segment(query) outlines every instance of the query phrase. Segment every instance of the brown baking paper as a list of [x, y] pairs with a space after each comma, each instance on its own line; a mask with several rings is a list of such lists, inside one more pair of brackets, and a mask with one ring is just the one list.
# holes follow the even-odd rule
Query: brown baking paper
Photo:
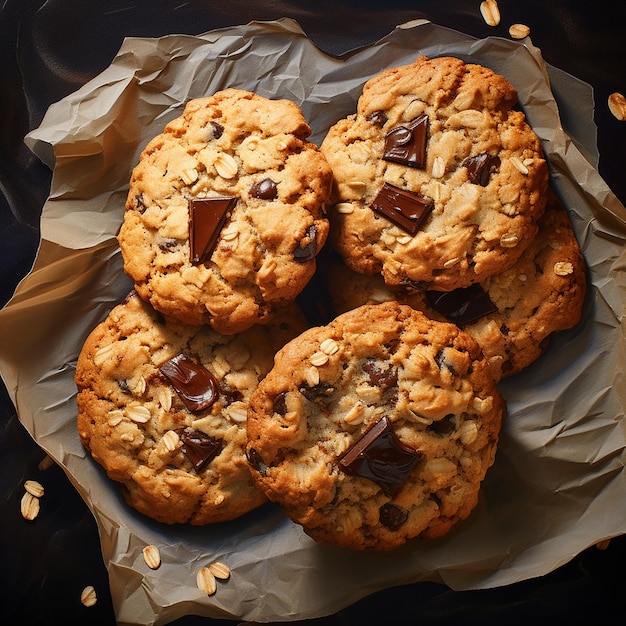
[[[533, 44], [496, 38], [480, 40], [423, 21], [403, 24], [379, 42], [336, 59], [325, 55], [312, 44], [296, 23], [287, 19], [213, 31], [201, 36], [170, 36], [157, 39], [127, 39], [108, 69], [74, 93], [50, 108], [40, 127], [26, 136], [27, 145], [55, 171], [50, 196], [43, 209], [41, 248], [34, 268], [0, 316], [0, 368], [21, 420], [38, 443], [62, 466], [96, 517], [119, 624], [164, 624], [186, 614], [267, 622], [312, 618], [335, 612], [368, 594], [389, 586], [426, 580], [442, 582], [457, 590], [499, 586], [546, 574], [594, 543], [626, 532], [624, 407], [626, 403], [624, 314], [626, 285], [626, 211], [598, 175], [592, 92], [588, 86], [546, 64]], [[434, 541], [416, 541], [389, 553], [359, 553], [315, 543], [271, 503], [234, 522], [200, 528], [168, 526], [151, 521], [125, 506], [118, 490], [81, 446], [76, 430], [74, 371], [77, 355], [86, 336], [129, 291], [115, 237], [121, 221], [130, 173], [145, 143], [181, 112], [184, 102], [230, 86], [297, 101], [313, 128], [312, 140], [319, 144], [330, 124], [354, 110], [363, 83], [380, 69], [411, 62], [417, 55], [453, 55], [492, 67], [513, 82], [529, 120], [542, 140], [550, 164], [554, 187], [567, 206], [589, 267], [590, 285], [581, 325], [558, 335], [547, 353], [524, 372], [500, 384], [509, 408], [495, 464], [487, 474], [476, 510], [445, 537]], [[233, 574], [210, 597], [196, 588], [196, 571], [214, 560], [226, 562]], [[145, 565], [141, 551], [146, 544], [157, 545], [163, 564], [154, 572]]]

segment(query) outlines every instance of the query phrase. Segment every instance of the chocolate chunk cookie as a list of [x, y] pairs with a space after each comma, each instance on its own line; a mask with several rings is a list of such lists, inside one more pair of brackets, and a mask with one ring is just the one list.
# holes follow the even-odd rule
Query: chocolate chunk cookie
[[455, 323], [477, 340], [486, 356], [496, 380], [518, 373], [537, 359], [547, 348], [554, 333], [574, 327], [581, 320], [586, 290], [586, 264], [566, 210], [554, 194], [549, 192], [546, 210], [539, 222], [539, 233], [512, 268], [492, 276], [481, 283], [448, 292], [407, 290], [386, 285], [380, 276], [359, 275], [336, 259], [329, 260], [323, 270], [324, 274], [333, 278], [328, 280], [329, 291], [335, 310], [340, 313], [366, 303], [398, 300], [426, 313], [431, 318]]
[[84, 445], [112, 479], [120, 484], [126, 501], [138, 511], [161, 522], [199, 525], [233, 519], [264, 503], [265, 497], [252, 481], [244, 455], [247, 403], [260, 378], [271, 368], [275, 351], [304, 328], [303, 318], [295, 308], [290, 311], [289, 316], [235, 335], [221, 335], [207, 326], [192, 326], [166, 318], [133, 293], [89, 334], [79, 357], [75, 376], [78, 389], [78, 431]]
[[146, 146], [132, 175], [123, 224], [118, 236], [126, 272], [134, 282], [137, 293], [159, 311], [189, 324], [209, 324], [220, 333], [234, 333], [269, 319], [279, 307], [294, 300], [315, 272], [317, 253], [325, 243], [329, 226], [323, 210], [331, 189], [331, 170], [317, 147], [306, 140], [311, 131], [296, 103], [286, 100], [270, 100], [246, 91], [227, 89], [206, 98], [189, 101], [180, 117], [168, 123], [163, 132]]
[[360, 307], [339, 316], [326, 326], [310, 328], [278, 352], [274, 366], [253, 394], [249, 404], [247, 457], [255, 480], [270, 500], [280, 503], [287, 514], [315, 539], [357, 549], [391, 549], [415, 537], [432, 538], [444, 535], [456, 522], [467, 517], [476, 505], [481, 482], [493, 461], [505, 406], [477, 342], [453, 324], [431, 320], [409, 306], [391, 302]]
[[451, 57], [431, 58], [420, 57], [412, 64], [386, 70], [366, 82], [355, 113], [341, 120], [330, 129], [321, 147], [334, 172], [334, 207], [330, 212], [332, 242], [350, 267], [360, 273], [382, 275], [386, 283], [447, 291], [486, 280], [488, 276], [511, 267], [531, 242], [537, 230], [537, 221], [544, 210], [548, 173], [540, 142], [521, 111], [515, 109], [518, 93], [506, 79], [487, 68]]

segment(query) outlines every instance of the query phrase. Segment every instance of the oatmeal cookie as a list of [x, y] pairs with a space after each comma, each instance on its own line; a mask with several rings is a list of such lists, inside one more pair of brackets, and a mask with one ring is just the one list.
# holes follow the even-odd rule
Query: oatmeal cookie
[[386, 285], [380, 275], [368, 276], [356, 273], [336, 258], [328, 258], [323, 267], [323, 273], [330, 278], [327, 283], [335, 312], [340, 313], [364, 304], [396, 300], [418, 309], [433, 319], [454, 322], [478, 341], [489, 363], [496, 380], [516, 374], [531, 364], [547, 349], [554, 334], [560, 331], [572, 328], [581, 321], [586, 291], [586, 264], [566, 210], [554, 194], [549, 192], [546, 211], [539, 221], [539, 232], [514, 266], [503, 272], [495, 274], [481, 283], [448, 292], [410, 290]]
[[324, 213], [332, 182], [330, 168], [317, 146], [305, 140], [311, 132], [297, 104], [287, 100], [270, 100], [244, 90], [227, 89], [211, 96], [190, 101], [181, 116], [167, 124], [163, 132], [147, 144], [132, 175], [123, 223], [118, 237], [126, 272], [135, 284], [136, 292], [158, 311], [190, 324], [208, 324], [223, 334], [235, 333], [270, 319], [276, 309], [294, 300], [316, 270], [316, 255], [325, 243], [329, 226]]
[[415, 537], [430, 538], [443, 536], [455, 523], [467, 517], [476, 505], [481, 482], [493, 462], [505, 406], [477, 342], [453, 324], [431, 320], [409, 306], [390, 302], [359, 307], [335, 318], [329, 325], [311, 328], [287, 344], [277, 355], [274, 366], [254, 393], [249, 403], [247, 456], [253, 477], [270, 500], [280, 503], [287, 515], [315, 539], [355, 549], [392, 549]]
[[354, 270], [370, 275], [381, 273], [386, 283], [447, 291], [485, 280], [488, 276], [512, 266], [532, 240], [545, 205], [548, 172], [540, 141], [517, 106], [517, 91], [504, 77], [485, 67], [448, 57], [430, 59], [421, 57], [411, 64], [386, 70], [366, 82], [355, 113], [335, 123], [320, 146], [334, 172], [333, 208], [330, 212], [332, 243]]
[[133, 293], [90, 333], [79, 356], [75, 377], [78, 389], [78, 432], [84, 445], [112, 479], [118, 482], [129, 505], [160, 522], [199, 525], [233, 519], [261, 505], [266, 499], [252, 481], [244, 455], [247, 403], [261, 377], [271, 368], [275, 351], [305, 327], [300, 314], [292, 309], [284, 319], [277, 318], [267, 325], [260, 325], [236, 335], [221, 335], [207, 326], [192, 326], [164, 317]]

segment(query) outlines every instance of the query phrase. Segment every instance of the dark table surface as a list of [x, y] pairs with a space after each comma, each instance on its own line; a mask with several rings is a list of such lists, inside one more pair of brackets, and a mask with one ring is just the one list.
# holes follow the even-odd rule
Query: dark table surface
[[[26, 275], [35, 256], [39, 239], [39, 217], [50, 187], [51, 173], [23, 144], [23, 135], [39, 125], [49, 105], [74, 91], [109, 65], [125, 36], [156, 37], [173, 33], [199, 34], [216, 28], [284, 17], [294, 18], [322, 51], [336, 55], [373, 42], [390, 32], [397, 24], [421, 17], [476, 37], [507, 36], [510, 24], [523, 23], [531, 27], [531, 38], [548, 63], [590, 84], [594, 90], [600, 174], [620, 200], [626, 204], [626, 122], [617, 121], [608, 110], [607, 99], [612, 92], [626, 93], [626, 64], [623, 59], [626, 30], [626, 2], [622, 0], [498, 0], [502, 19], [498, 27], [488, 27], [479, 12], [479, 0], [285, 1], [135, 0], [3, 0], [0, 11], [0, 307], [8, 301], [19, 280]], [[0, 612], [6, 624], [115, 624], [95, 520], [61, 469], [55, 465], [43, 470], [40, 465], [44, 455], [20, 423], [4, 386], [0, 382]], [[593, 546], [545, 577], [491, 590], [454, 592], [439, 584], [422, 583], [380, 591], [330, 617], [305, 622], [312, 625], [387, 624], [524, 623], [538, 619], [551, 624], [623, 623], [626, 607], [626, 537], [617, 537], [604, 550]], [[46, 484], [45, 504], [35, 522], [26, 522], [19, 512], [24, 480], [31, 478]], [[93, 584], [99, 597], [96, 606], [85, 608], [79, 601], [84, 586]], [[174, 624], [229, 624], [234, 622], [187, 616]]]

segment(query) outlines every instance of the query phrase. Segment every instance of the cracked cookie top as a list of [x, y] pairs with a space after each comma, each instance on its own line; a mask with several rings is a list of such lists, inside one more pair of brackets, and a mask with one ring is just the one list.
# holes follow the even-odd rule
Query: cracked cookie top
[[320, 146], [334, 172], [333, 207], [330, 211], [332, 242], [353, 270], [366, 274], [381, 274], [387, 284], [446, 290], [469, 286], [511, 266], [533, 239], [545, 204], [548, 172], [539, 139], [516, 107], [518, 93], [505, 78], [484, 67], [451, 57], [429, 59], [421, 56], [414, 63], [385, 70], [366, 82], [355, 113], [335, 123]]
[[189, 101], [181, 116], [168, 123], [163, 132], [147, 144], [132, 174], [124, 218], [118, 238], [127, 275], [133, 280], [137, 293], [159, 311], [191, 324], [209, 324], [221, 333], [234, 333], [269, 319], [278, 308], [293, 301], [315, 272], [316, 256], [326, 241], [329, 225], [323, 211], [331, 189], [331, 170], [318, 148], [306, 140], [311, 131], [296, 103], [286, 100], [270, 100], [246, 91], [227, 89], [209, 97]]

